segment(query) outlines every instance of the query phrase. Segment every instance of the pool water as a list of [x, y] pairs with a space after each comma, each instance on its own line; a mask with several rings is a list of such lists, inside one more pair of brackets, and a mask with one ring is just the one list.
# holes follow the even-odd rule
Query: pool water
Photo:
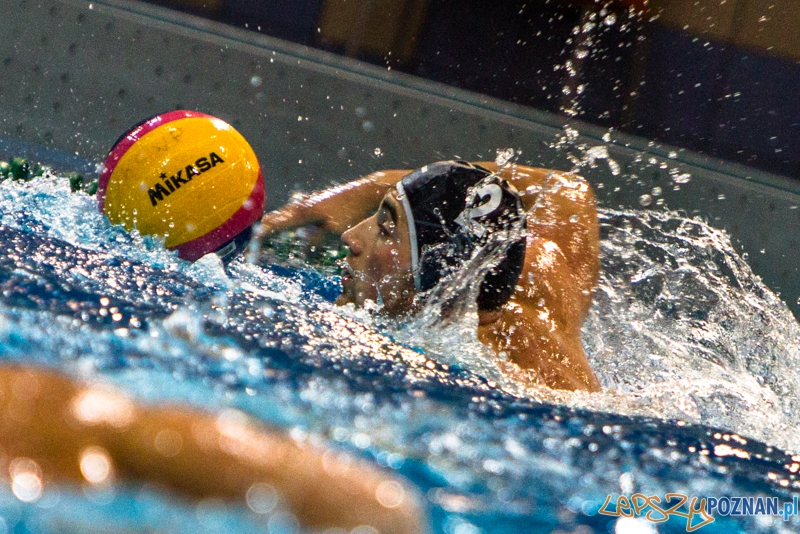
[[[505, 377], [474, 338], [470, 314], [449, 326], [433, 325], [426, 313], [396, 325], [372, 311], [333, 307], [338, 281], [328, 270], [293, 260], [261, 266], [238, 260], [226, 271], [214, 257], [190, 264], [165, 251], [158, 241], [113, 228], [97, 211], [95, 199], [82, 193], [71, 194], [68, 181], [50, 174], [27, 183], [0, 183], [0, 241], [6, 253], [0, 257], [0, 358], [58, 368], [74, 376], [110, 382], [145, 403], [184, 402], [213, 409], [239, 408], [295, 437], [362, 456], [405, 477], [422, 492], [434, 532], [451, 534], [538, 532], [685, 532], [685, 521], [676, 518], [661, 524], [597, 514], [608, 494], [631, 492], [709, 496], [776, 496], [789, 501], [800, 486], [789, 451], [798, 451], [798, 325], [784, 304], [765, 287], [733, 249], [727, 237], [704, 223], [671, 213], [602, 210], [602, 275], [595, 302], [583, 331], [584, 346], [606, 390], [602, 394], [562, 393], [517, 384]], [[294, 532], [298, 526], [286, 512], [261, 515], [212, 501], [191, 505], [146, 486], [126, 485], [102, 493], [70, 486], [47, 486], [38, 502], [22, 503], [5, 487], [0, 492], [0, 532], [86, 532], [166, 530], [177, 532]], [[793, 532], [800, 520], [763, 517], [719, 517], [701, 532]]]

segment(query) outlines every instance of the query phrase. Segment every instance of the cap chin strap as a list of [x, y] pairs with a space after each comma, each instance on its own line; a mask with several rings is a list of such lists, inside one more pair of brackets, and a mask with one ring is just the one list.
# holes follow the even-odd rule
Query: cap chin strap
[[230, 241], [214, 252], [222, 261], [226, 266], [242, 252], [247, 246], [251, 239], [253, 231], [253, 226], [250, 225], [237, 235]]
[[228, 256], [235, 252], [237, 248], [235, 240], [232, 240], [226, 245], [221, 248], [215, 252], [223, 261], [227, 259]]
[[404, 210], [408, 224], [410, 245], [411, 247], [411, 257], [412, 271], [414, 279], [414, 284], [417, 291], [420, 291], [421, 286], [419, 268], [418, 245], [416, 230], [416, 225], [410, 203], [401, 180], [396, 185], [396, 189], [398, 194], [398, 198]]

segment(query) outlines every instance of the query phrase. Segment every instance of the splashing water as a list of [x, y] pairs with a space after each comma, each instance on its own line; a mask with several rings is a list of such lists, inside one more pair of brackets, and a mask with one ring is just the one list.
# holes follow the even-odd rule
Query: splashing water
[[[0, 262], [4, 278], [0, 317], [0, 355], [5, 360], [54, 366], [80, 376], [103, 376], [145, 401], [188, 401], [214, 408], [233, 406], [286, 429], [293, 436], [367, 455], [380, 465], [399, 470], [425, 491], [439, 532], [468, 531], [516, 532], [535, 523], [544, 527], [586, 524], [604, 533], [614, 524], [595, 514], [607, 493], [633, 489], [655, 493], [757, 494], [800, 484], [785, 468], [793, 461], [753, 442], [746, 451], [761, 463], [698, 454], [715, 450], [713, 433], [701, 428], [627, 418], [636, 415], [714, 425], [791, 450], [800, 450], [797, 436], [797, 324], [783, 303], [768, 290], [735, 253], [725, 235], [703, 223], [668, 213], [601, 210], [603, 269], [595, 301], [583, 331], [584, 345], [606, 391], [598, 395], [523, 388], [499, 371], [498, 363], [475, 338], [474, 313], [444, 325], [418, 323], [400, 329], [369, 310], [332, 307], [329, 281], [312, 272], [236, 263], [226, 272], [215, 258], [187, 265], [155, 241], [112, 228], [98, 213], [94, 198], [70, 193], [64, 181], [51, 177], [24, 184], [4, 183], [0, 188], [0, 241], [15, 251]], [[781, 531], [782, 520], [739, 518], [740, 532]], [[96, 506], [62, 488], [61, 504], [53, 513], [63, 521], [69, 510]], [[182, 511], [188, 526], [209, 515]], [[235, 518], [233, 531], [246, 532], [251, 527]], [[0, 511], [9, 509], [11, 501], [0, 492]], [[142, 506], [147, 497], [119, 493]], [[720, 529], [732, 526], [719, 518]]]
[[464, 366], [517, 396], [596, 410], [707, 424], [743, 434], [792, 451], [800, 451], [798, 399], [800, 395], [800, 328], [787, 306], [768, 289], [735, 252], [726, 234], [701, 222], [670, 213], [600, 210], [602, 269], [593, 305], [581, 336], [590, 362], [605, 389], [603, 394], [568, 393], [525, 387], [501, 370], [502, 361], [476, 339], [477, 313], [471, 309], [460, 322], [440, 323], [441, 311], [434, 305], [393, 335], [406, 343], [419, 346], [449, 364]]
[[798, 399], [800, 394], [798, 367], [800, 328], [787, 306], [768, 289], [735, 252], [726, 234], [700, 221], [687, 219], [671, 213], [611, 211], [601, 211], [602, 269], [594, 304], [583, 330], [583, 340], [592, 363], [604, 385], [622, 394], [580, 405], [623, 413], [649, 413], [660, 418], [700, 422], [732, 430], [795, 451], [800, 450]]

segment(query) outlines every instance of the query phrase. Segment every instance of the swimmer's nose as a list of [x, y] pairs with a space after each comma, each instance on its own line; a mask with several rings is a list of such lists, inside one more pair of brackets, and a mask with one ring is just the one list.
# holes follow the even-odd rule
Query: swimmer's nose
[[357, 242], [355, 238], [356, 230], [358, 227], [358, 225], [344, 232], [341, 237], [342, 241], [347, 245], [352, 256], [356, 256], [360, 255], [363, 251], [361, 246]]

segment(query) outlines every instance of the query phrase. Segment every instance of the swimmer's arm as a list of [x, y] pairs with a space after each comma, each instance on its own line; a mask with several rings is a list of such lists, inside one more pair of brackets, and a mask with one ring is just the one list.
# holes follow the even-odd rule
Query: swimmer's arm
[[510, 300], [498, 313], [497, 319], [479, 328], [479, 339], [499, 353], [504, 352], [511, 362], [533, 374], [540, 384], [556, 389], [599, 391], [600, 385], [589, 364], [580, 340], [580, 329], [585, 313], [584, 309], [586, 299], [567, 258], [557, 244], [546, 238], [530, 236], [527, 243], [525, 264], [515, 293]]
[[546, 319], [533, 316], [530, 311], [509, 302], [503, 318], [489, 331], [478, 332], [480, 340], [494, 349], [496, 353], [504, 353], [509, 361], [533, 376], [535, 382], [553, 389], [597, 391], [601, 390], [600, 385], [589, 365], [580, 342], [580, 336], [557, 329], [551, 331]]
[[599, 229], [595, 197], [590, 185], [581, 176], [546, 169], [512, 165], [500, 169], [492, 162], [479, 163], [493, 172], [498, 172], [521, 192], [523, 204], [530, 211], [527, 222], [528, 237], [525, 264], [517, 289], [501, 319], [490, 329], [484, 328], [488, 344], [509, 355], [511, 361], [535, 374], [540, 382], [552, 388], [600, 391], [600, 385], [589, 365], [580, 340], [580, 328], [588, 312], [599, 273]]
[[[313, 225], [328, 233], [340, 235], [351, 227], [370, 216], [376, 211], [382, 199], [410, 170], [386, 170], [371, 174], [363, 178], [308, 195], [267, 214], [262, 218], [258, 238], [263, 238], [285, 231]], [[500, 175], [511, 182], [522, 192], [529, 187], [543, 183], [550, 170], [515, 165], [500, 169]], [[498, 165], [493, 162], [480, 162], [480, 164], [492, 172], [498, 172]], [[523, 202], [527, 201], [523, 193]]]
[[[255, 484], [262, 484], [268, 501], [270, 486], [282, 494], [303, 528], [321, 529], [335, 526], [349, 531], [359, 525], [369, 524], [383, 533], [424, 533], [423, 513], [415, 503], [415, 494], [392, 477], [342, 454], [319, 451], [309, 444], [299, 445], [289, 438], [253, 422], [236, 412], [216, 416], [187, 408], [137, 405], [123, 396], [98, 387], [90, 388], [48, 371], [3, 367], [0, 371], [0, 442], [5, 459], [30, 458], [38, 464], [45, 487], [54, 481], [88, 484], [88, 479], [102, 477], [104, 460], [111, 463], [112, 477], [118, 482], [136, 480], [175, 491], [189, 499], [218, 498], [246, 507], [247, 492]], [[95, 455], [95, 462], [80, 464], [85, 455]]]
[[[559, 273], [571, 273], [562, 283], [578, 288], [577, 298], [580, 305], [576, 320], [580, 325], [588, 312], [599, 273], [599, 227], [596, 198], [590, 184], [579, 175], [549, 169], [528, 167], [521, 165], [510, 165], [499, 170], [499, 175], [508, 180], [520, 191], [523, 204], [528, 211], [527, 230], [530, 237], [525, 263], [535, 270], [545, 268], [535, 260], [540, 257], [532, 243], [552, 249], [554, 245], [565, 256], [560, 265], [552, 268]], [[535, 272], [532, 281], [552, 279], [552, 273]], [[481, 162], [489, 171], [497, 172], [497, 165], [491, 162]]]
[[306, 226], [314, 225], [328, 233], [340, 235], [351, 227], [370, 216], [377, 210], [383, 198], [410, 170], [388, 170], [375, 173], [354, 181], [314, 193], [292, 202], [277, 210], [267, 213], [262, 219], [258, 237], [263, 238], [284, 231]]

